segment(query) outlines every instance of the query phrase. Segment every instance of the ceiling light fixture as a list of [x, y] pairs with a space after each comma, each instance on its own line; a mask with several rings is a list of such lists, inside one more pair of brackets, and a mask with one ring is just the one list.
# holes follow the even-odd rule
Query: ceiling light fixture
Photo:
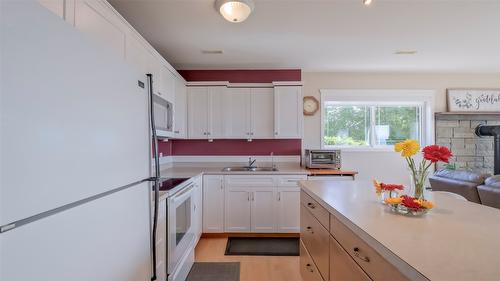
[[372, 4], [373, 0], [364, 0], [362, 1], [365, 6], [370, 6], [368, 5]]
[[252, 0], [216, 0], [215, 7], [225, 19], [231, 22], [237, 23], [242, 22], [246, 20], [253, 10], [255, 6]]

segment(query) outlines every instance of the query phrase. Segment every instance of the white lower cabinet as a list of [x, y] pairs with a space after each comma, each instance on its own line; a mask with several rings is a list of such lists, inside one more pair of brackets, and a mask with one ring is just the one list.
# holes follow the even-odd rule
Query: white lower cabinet
[[195, 238], [195, 245], [196, 245], [201, 236], [203, 227], [203, 200], [202, 177], [198, 176], [193, 179], [194, 184], [193, 201], [193, 211], [194, 217], [193, 223]]
[[239, 187], [227, 186], [225, 196], [225, 232], [250, 232], [251, 228], [251, 192], [249, 192], [249, 188]]
[[203, 202], [202, 206], [203, 210], [203, 233], [220, 233], [224, 232], [224, 195], [223, 175], [203, 175]]
[[[224, 224], [223, 231], [213, 231], [217, 228], [211, 228], [212, 232], [244, 232], [267, 233], [300, 233], [300, 189], [297, 182], [308, 178], [304, 175], [294, 175], [280, 176], [272, 175], [238, 176], [234, 176], [225, 176], [224, 183], [225, 194], [224, 199]], [[206, 211], [208, 203], [215, 207], [215, 202], [208, 202], [204, 201]], [[221, 196], [212, 196], [218, 200]], [[207, 223], [208, 222], [204, 221], [204, 230]], [[213, 210], [209, 210], [211, 215]], [[209, 197], [205, 195], [204, 199]]]

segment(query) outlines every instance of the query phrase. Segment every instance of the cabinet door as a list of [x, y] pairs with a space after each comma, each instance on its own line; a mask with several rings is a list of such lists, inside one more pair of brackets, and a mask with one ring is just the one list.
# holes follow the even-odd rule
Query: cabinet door
[[[127, 63], [128, 63], [134, 67], [139, 71], [144, 74], [144, 78], [146, 75], [150, 69], [149, 64], [151, 59], [151, 55], [148, 50], [145, 46], [142, 40], [130, 32], [126, 39], [126, 59]], [[144, 82], [146, 83], [144, 79], [143, 83]]]
[[294, 233], [300, 233], [300, 187], [288, 187], [286, 188], [277, 188], [277, 232]]
[[206, 139], [208, 131], [207, 127], [208, 125], [208, 117], [209, 91], [208, 87], [188, 87], [188, 137], [191, 139]]
[[202, 184], [201, 176], [199, 176], [193, 179], [194, 183], [193, 198], [193, 228], [195, 236], [196, 242], [198, 241], [201, 236], [202, 232], [203, 225], [202, 222], [203, 221], [202, 214], [203, 213], [202, 206], [203, 197]]
[[268, 232], [275, 232], [276, 228], [275, 212], [276, 200], [276, 187], [254, 187], [249, 189], [251, 192], [251, 231], [259, 233]]
[[250, 88], [229, 88], [227, 91], [227, 95], [225, 108], [226, 116], [226, 137], [231, 138], [242, 139], [251, 138], [250, 133], [250, 108], [251, 92]]
[[275, 123], [275, 138], [302, 138], [302, 95], [300, 86], [277, 86], [274, 91]]
[[106, 47], [112, 52], [124, 59], [125, 55], [126, 26], [124, 24], [112, 10], [101, 1], [97, 0], [80, 0], [75, 2], [74, 26], [79, 30], [86, 34], [97, 42]]
[[250, 133], [252, 138], [259, 139], [264, 139], [273, 138], [274, 126], [274, 92], [273, 88], [253, 88], [251, 91], [251, 128]]
[[248, 188], [237, 187], [227, 186], [225, 194], [225, 232], [250, 232], [251, 228], [250, 221], [251, 213], [251, 203], [250, 205], [251, 194], [248, 190]]
[[169, 69], [166, 65], [161, 65], [160, 68], [160, 74], [161, 80], [159, 90], [160, 93], [165, 99], [173, 104], [175, 104], [175, 76]]
[[175, 85], [175, 93], [174, 116], [174, 133], [176, 138], [186, 138], [186, 131], [187, 109], [187, 90], [186, 86], [184, 82], [181, 78], [176, 78]]
[[65, 17], [64, 16], [64, 0], [38, 0], [38, 1], [41, 5], [45, 7], [52, 12], [61, 18]]
[[203, 213], [203, 233], [220, 233], [224, 232], [224, 195], [223, 176], [215, 175], [209, 175], [207, 176], [203, 176], [203, 183], [202, 187], [203, 191], [203, 201], [202, 205]]
[[352, 259], [344, 250], [340, 245], [334, 238], [330, 237], [330, 281], [341, 281], [345, 280], [356, 281], [369, 281], [371, 280], [359, 266]]
[[207, 134], [209, 139], [224, 138], [225, 130], [225, 112], [226, 108], [224, 107], [226, 96], [226, 87], [215, 86], [217, 87], [209, 87], [210, 98], [209, 99], [209, 113], [208, 130]]

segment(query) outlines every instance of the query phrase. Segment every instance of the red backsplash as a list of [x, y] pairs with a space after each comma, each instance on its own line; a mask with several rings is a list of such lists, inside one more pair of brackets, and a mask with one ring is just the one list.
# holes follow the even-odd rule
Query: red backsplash
[[158, 144], [158, 152], [163, 154], [163, 156], [168, 156], [172, 155], [172, 141], [165, 142], [161, 141], [159, 141]]
[[213, 142], [209, 142], [206, 140], [175, 140], [171, 141], [172, 145], [172, 155], [182, 155], [186, 156], [201, 155], [205, 156], [224, 155], [252, 155], [257, 156], [262, 155], [268, 155], [272, 152], [276, 155], [301, 155], [301, 139], [284, 139], [280, 140], [270, 139], [264, 139], [254, 140], [250, 142], [246, 140], [233, 140], [225, 139], [223, 140], [214, 140]]
[[232, 83], [270, 83], [274, 81], [301, 81], [301, 69], [276, 69], [274, 70], [177, 70], [187, 81], [228, 81]]

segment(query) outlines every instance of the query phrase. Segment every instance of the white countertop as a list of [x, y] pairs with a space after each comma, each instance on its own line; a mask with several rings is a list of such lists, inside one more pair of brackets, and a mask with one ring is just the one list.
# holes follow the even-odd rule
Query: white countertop
[[[248, 171], [238, 172], [233, 171], [229, 172], [224, 172], [221, 170], [225, 167], [234, 166], [244, 166], [240, 163], [221, 163], [208, 162], [204, 163], [186, 163], [176, 164], [173, 166], [162, 167], [160, 172], [161, 176], [166, 178], [169, 177], [192, 177], [200, 174], [221, 175], [281, 175], [302, 174], [307, 175], [309, 171], [297, 164], [285, 163], [277, 164], [278, 171], [267, 171], [265, 172], [261, 171], [257, 172], [257, 171], [252, 172]], [[260, 165], [264, 167], [269, 166], [266, 164]]]
[[436, 203], [436, 207], [428, 213], [421, 217], [408, 217], [392, 213], [379, 201], [370, 182], [362, 181], [333, 182], [323, 181], [300, 181], [301, 188], [309, 194], [373, 247], [395, 255], [404, 261], [401, 266], [411, 266], [427, 278], [431, 280], [465, 280], [469, 281], [490, 280], [500, 280], [500, 210], [474, 203], [462, 201], [445, 194], [434, 194], [430, 192], [426, 197]]

